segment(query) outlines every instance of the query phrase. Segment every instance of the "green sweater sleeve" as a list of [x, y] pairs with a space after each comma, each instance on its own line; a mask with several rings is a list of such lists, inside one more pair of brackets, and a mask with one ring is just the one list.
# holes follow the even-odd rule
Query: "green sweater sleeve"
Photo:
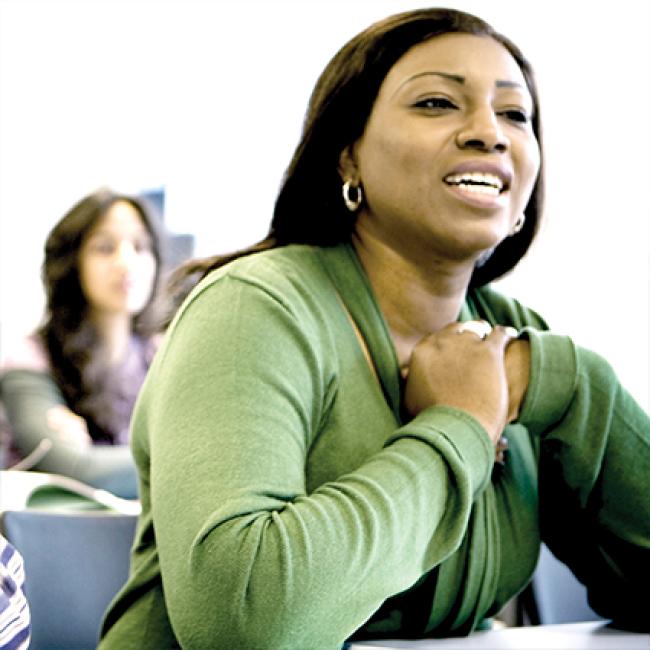
[[42, 440], [49, 440], [52, 446], [35, 468], [41, 471], [69, 476], [94, 487], [105, 489], [125, 498], [135, 498], [137, 494], [137, 484], [135, 468], [132, 455], [128, 446], [106, 446], [94, 445], [84, 448], [68, 445], [48, 426], [46, 414], [52, 406], [65, 405], [65, 401], [56, 384], [48, 373], [32, 370], [15, 368], [4, 372], [1, 379], [2, 400], [15, 444], [23, 455], [31, 453]]
[[520, 419], [532, 432], [541, 436], [540, 455], [540, 510], [542, 537], [552, 551], [567, 564], [587, 587], [591, 606], [600, 614], [628, 627], [647, 626], [647, 602], [639, 595], [645, 592], [650, 581], [650, 491], [647, 486], [650, 475], [650, 419], [621, 385], [611, 367], [598, 354], [574, 345], [567, 337], [527, 330], [531, 345], [531, 379]]
[[[301, 313], [282, 297], [227, 274], [191, 300], [179, 315], [147, 379], [134, 422], [134, 451], [145, 483], [143, 507], [152, 511], [166, 606], [178, 643], [191, 648], [294, 648], [335, 649], [374, 612], [387, 597], [405, 589], [460, 546], [473, 501], [488, 483], [494, 454], [485, 431], [471, 416], [446, 408], [430, 408], [392, 434], [384, 446], [354, 470], [309, 492], [305, 484], [310, 452], [326, 428], [335, 426], [332, 403], [337, 400], [336, 347], [313, 317]], [[354, 437], [358, 420], [346, 434]]]

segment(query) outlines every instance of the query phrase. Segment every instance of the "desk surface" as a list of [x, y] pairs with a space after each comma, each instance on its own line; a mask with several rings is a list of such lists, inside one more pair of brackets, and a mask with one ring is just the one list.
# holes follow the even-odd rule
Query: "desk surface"
[[419, 640], [386, 640], [357, 642], [350, 645], [350, 650], [382, 650], [389, 648], [420, 650], [547, 650], [551, 649], [582, 650], [648, 650], [650, 646], [650, 634], [639, 634], [613, 629], [604, 622], [595, 622], [523, 627], [476, 632], [468, 637]]

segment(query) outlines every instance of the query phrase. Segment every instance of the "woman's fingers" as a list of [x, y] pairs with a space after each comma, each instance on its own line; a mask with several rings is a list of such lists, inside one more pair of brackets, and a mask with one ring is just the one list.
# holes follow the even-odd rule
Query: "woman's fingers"
[[464, 410], [474, 416], [487, 430], [492, 440], [496, 441], [507, 421], [509, 400], [504, 358], [505, 348], [513, 337], [513, 330], [498, 326], [492, 329], [485, 321], [471, 321], [463, 323], [452, 323], [441, 330], [424, 338], [416, 345], [410, 362], [404, 401], [406, 409], [413, 415], [432, 405], [446, 405]]

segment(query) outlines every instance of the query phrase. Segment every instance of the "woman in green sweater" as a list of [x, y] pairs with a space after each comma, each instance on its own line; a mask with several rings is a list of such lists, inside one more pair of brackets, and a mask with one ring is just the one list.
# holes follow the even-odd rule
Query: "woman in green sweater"
[[516, 266], [538, 229], [542, 198], [540, 130], [537, 95], [530, 67], [517, 48], [479, 19], [456, 11], [430, 9], [395, 15], [370, 27], [346, 44], [327, 66], [312, 95], [304, 131], [278, 197], [268, 238], [244, 252], [188, 266], [184, 272], [204, 276], [179, 309], [148, 375], [133, 420], [132, 446], [138, 467], [142, 507], [129, 580], [106, 614], [100, 648], [337, 649], [348, 639], [464, 635], [477, 628], [529, 583], [543, 539], [587, 586], [594, 610], [622, 625], [647, 626], [645, 608], [637, 596], [650, 580], [650, 422], [602, 358], [551, 332], [536, 313], [490, 289], [488, 283]]

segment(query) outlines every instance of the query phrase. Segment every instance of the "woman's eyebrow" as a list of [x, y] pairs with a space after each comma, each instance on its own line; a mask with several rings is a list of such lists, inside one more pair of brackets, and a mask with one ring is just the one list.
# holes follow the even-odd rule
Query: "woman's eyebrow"
[[[395, 92], [396, 92], [404, 85], [412, 81], [425, 76], [438, 76], [448, 80], [453, 81], [459, 84], [464, 84], [466, 80], [464, 76], [456, 74], [439, 71], [425, 71], [416, 74], [403, 81], [398, 87]], [[522, 84], [518, 82], [509, 80], [496, 80], [494, 85], [498, 88], [506, 87], [523, 88]]]
[[456, 74], [448, 73], [440, 71], [426, 71], [415, 74], [406, 79], [396, 88], [395, 93], [402, 87], [406, 84], [419, 78], [426, 76], [438, 76], [455, 82], [463, 85], [465, 81], [465, 77]]
[[524, 88], [522, 84], [518, 82], [506, 80], [497, 80], [495, 83], [496, 87], [501, 88], [499, 87], [518, 88]]

